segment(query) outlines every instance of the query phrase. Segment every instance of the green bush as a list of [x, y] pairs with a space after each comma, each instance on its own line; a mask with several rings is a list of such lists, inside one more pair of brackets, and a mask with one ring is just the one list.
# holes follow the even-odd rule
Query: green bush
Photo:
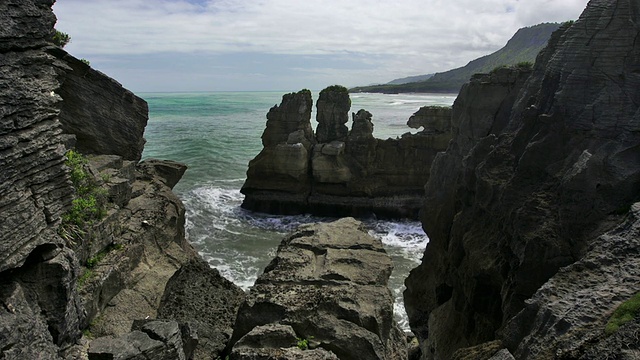
[[63, 48], [71, 41], [71, 37], [66, 33], [56, 30], [52, 38], [52, 42], [56, 45], [62, 48]]
[[615, 310], [605, 328], [605, 334], [610, 335], [617, 331], [619, 327], [632, 320], [636, 317], [640, 315], [640, 292], [639, 292], [625, 302], [618, 306], [619, 307]]

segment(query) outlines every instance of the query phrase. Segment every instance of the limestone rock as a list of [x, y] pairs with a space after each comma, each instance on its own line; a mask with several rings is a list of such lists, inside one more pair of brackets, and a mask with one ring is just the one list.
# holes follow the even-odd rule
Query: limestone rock
[[335, 140], [344, 141], [349, 132], [346, 124], [349, 120], [348, 113], [351, 106], [351, 102], [349, 96], [348, 91], [344, 86], [335, 85], [324, 89], [320, 92], [317, 104], [317, 114], [316, 119], [318, 123], [316, 131], [317, 139], [319, 143], [327, 143]]
[[142, 170], [146, 174], [153, 178], [158, 178], [167, 186], [171, 189], [175, 186], [182, 177], [187, 169], [186, 165], [175, 161], [152, 159], [146, 159], [138, 164], [138, 168]]
[[140, 160], [145, 141], [143, 137], [144, 129], [148, 120], [148, 106], [146, 102], [121, 86], [121, 84], [58, 48], [54, 48], [49, 51], [69, 67], [70, 71], [65, 72], [62, 85], [58, 92], [63, 99], [60, 118], [64, 132], [77, 136], [76, 149], [85, 154], [113, 154], [122, 156], [124, 159], [136, 161]]
[[314, 137], [310, 121], [313, 101], [312, 100], [310, 91], [306, 89], [296, 93], [291, 93], [283, 95], [281, 105], [277, 105], [270, 109], [267, 115], [267, 121], [266, 128], [262, 135], [262, 143], [264, 147], [268, 147], [287, 142], [291, 134], [302, 130], [302, 139], [311, 142]]
[[429, 133], [445, 133], [450, 131], [451, 127], [451, 107], [431, 106], [424, 106], [411, 116], [408, 121], [407, 124], [410, 128], [417, 129], [423, 128], [422, 132]]
[[[391, 261], [379, 242], [362, 230], [362, 224], [351, 218], [345, 218], [329, 224], [317, 224], [301, 226], [296, 232], [284, 239], [279, 247], [277, 256], [267, 267], [249, 293], [239, 312], [230, 346], [235, 352], [242, 348], [265, 349], [261, 346], [277, 346], [292, 341], [292, 333], [283, 330], [283, 326], [291, 327], [296, 338], [307, 339], [311, 348], [330, 351], [342, 359], [371, 358], [388, 359], [407, 358], [406, 342], [393, 317], [393, 300], [386, 284], [392, 268]], [[252, 340], [256, 331], [266, 331], [262, 326], [272, 324], [269, 340], [265, 344]]]
[[[596, 239], [612, 226], [637, 198], [640, 191], [639, 129], [640, 79], [635, 72], [637, 62], [623, 60], [640, 58], [636, 24], [640, 22], [637, 3], [629, 0], [592, 0], [578, 21], [563, 26], [550, 40], [547, 49], [540, 53], [533, 70], [523, 85], [518, 70], [506, 70], [473, 78], [462, 90], [453, 108], [452, 124], [455, 136], [447, 151], [436, 158], [426, 188], [427, 196], [422, 218], [425, 230], [430, 239], [421, 266], [413, 270], [406, 282], [405, 303], [413, 330], [420, 340], [425, 358], [447, 358], [457, 349], [495, 339], [495, 331], [503, 327], [521, 311], [538, 313], [537, 306], [524, 301], [537, 293], [559, 289], [555, 302], [572, 304], [572, 294], [582, 294], [584, 301], [600, 302], [598, 293], [581, 293], [584, 283], [565, 277], [559, 285], [553, 281], [558, 270], [583, 258], [596, 243]], [[550, 315], [555, 313], [551, 306], [541, 308], [538, 333], [579, 334], [580, 323], [598, 325], [600, 315], [576, 323], [572, 317], [556, 322]], [[588, 277], [592, 287], [619, 293], [604, 277]], [[572, 355], [568, 341], [560, 337], [553, 347], [564, 353]], [[510, 345], [508, 349], [517, 359], [530, 356]], [[524, 340], [529, 334], [536, 339], [533, 329], [512, 335]], [[533, 316], [515, 322], [537, 324]], [[623, 257], [638, 257], [631, 252]]]
[[143, 360], [147, 359], [168, 360], [187, 360], [183, 349], [182, 334], [178, 323], [170, 321], [151, 321], [142, 326], [140, 330], [136, 330], [118, 338], [108, 337], [101, 337], [94, 340], [90, 343], [88, 354], [89, 360]]
[[221, 355], [232, 333], [232, 327], [239, 307], [245, 295], [241, 289], [220, 275], [216, 269], [210, 268], [208, 264], [199, 258], [195, 258], [183, 266], [171, 277], [165, 288], [157, 315], [157, 318], [175, 320], [181, 323], [189, 322], [198, 335], [198, 343], [195, 349], [194, 359], [207, 359]]

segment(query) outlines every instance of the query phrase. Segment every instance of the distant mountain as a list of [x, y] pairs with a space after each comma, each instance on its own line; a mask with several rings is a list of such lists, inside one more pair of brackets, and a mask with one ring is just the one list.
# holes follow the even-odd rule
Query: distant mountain
[[385, 84], [386, 85], [398, 85], [410, 83], [414, 82], [418, 82], [427, 80], [435, 75], [435, 74], [431, 73], [433, 74], [420, 75], [407, 77], [393, 80]]
[[458, 92], [461, 86], [470, 79], [473, 74], [480, 73], [486, 73], [499, 66], [512, 65], [525, 62], [533, 63], [540, 50], [545, 47], [552, 32], [559, 28], [560, 23], [545, 23], [519, 29], [503, 48], [493, 53], [469, 62], [466, 66], [436, 74], [425, 80], [396, 84], [395, 81], [402, 81], [407, 78], [395, 80], [387, 84], [383, 85], [356, 87], [349, 90], [351, 92], [367, 92], [390, 93], [415, 92]]

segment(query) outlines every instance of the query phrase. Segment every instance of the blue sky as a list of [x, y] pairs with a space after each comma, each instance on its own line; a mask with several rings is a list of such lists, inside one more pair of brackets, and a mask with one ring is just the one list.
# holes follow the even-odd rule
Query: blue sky
[[137, 92], [166, 91], [260, 91], [267, 90], [292, 91], [304, 88], [320, 89], [333, 84], [352, 86], [387, 82], [396, 78], [442, 71], [465, 65], [469, 61], [499, 49], [519, 28], [545, 22], [560, 22], [577, 18], [587, 4], [586, 0], [284, 0], [59, 0], [53, 7], [58, 20], [57, 28], [71, 35], [72, 41], [65, 49], [77, 57], [89, 59], [93, 67], [112, 76], [128, 88]]

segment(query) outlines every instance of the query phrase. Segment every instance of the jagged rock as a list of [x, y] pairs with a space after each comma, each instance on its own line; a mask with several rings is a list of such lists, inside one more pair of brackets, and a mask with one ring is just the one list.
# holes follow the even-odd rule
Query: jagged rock
[[[255, 348], [265, 345], [252, 340], [258, 330], [262, 331], [269, 330], [270, 336], [267, 345], [289, 343], [293, 336], [287, 331], [276, 332], [272, 327], [264, 329], [264, 325], [271, 324], [280, 329], [284, 326], [290, 326], [297, 338], [308, 340], [310, 347], [330, 351], [342, 359], [376, 358], [397, 359], [407, 358], [406, 341], [393, 318], [393, 301], [387, 285], [392, 265], [380, 242], [367, 234], [360, 223], [351, 218], [345, 218], [329, 224], [302, 225], [297, 231], [285, 238], [279, 247], [276, 258], [267, 266], [250, 291], [245, 302], [240, 308], [229, 347], [235, 352], [248, 347]], [[253, 331], [242, 343], [238, 342]]]
[[312, 100], [310, 91], [306, 89], [296, 93], [291, 93], [283, 95], [280, 106], [277, 105], [270, 109], [267, 115], [267, 121], [266, 128], [262, 135], [262, 143], [264, 147], [269, 147], [288, 142], [289, 138], [292, 133], [302, 132], [302, 136], [297, 136], [304, 140], [311, 142], [314, 136], [310, 121], [313, 101]]
[[0, 299], [3, 305], [0, 309], [0, 343], [1, 347], [0, 354], [3, 359], [60, 359], [57, 354], [59, 349], [54, 344], [52, 336], [47, 330], [47, 323], [40, 315], [40, 309], [37, 303], [28, 300], [23, 286], [16, 282], [7, 282], [5, 276], [0, 286]]
[[175, 161], [152, 159], [146, 159], [137, 165], [137, 166], [141, 171], [152, 178], [160, 179], [163, 183], [171, 189], [177, 184], [184, 174], [187, 169], [187, 165]]
[[527, 301], [524, 309], [508, 322], [503, 331], [503, 337], [508, 348], [513, 349], [514, 356], [519, 359], [532, 359], [558, 357], [578, 358], [604, 335], [603, 331], [614, 309], [620, 304], [640, 291], [640, 203], [635, 203], [624, 222], [614, 229], [602, 235], [591, 244], [588, 252], [583, 258], [569, 266], [561, 269]]
[[[509, 76], [507, 70], [475, 78], [463, 88], [453, 108], [452, 125], [456, 134], [446, 153], [438, 156], [432, 166], [422, 220], [430, 240], [421, 266], [413, 270], [406, 283], [405, 303], [413, 330], [420, 340], [425, 358], [447, 358], [457, 349], [495, 339], [495, 331], [504, 326], [519, 312], [536, 307], [524, 302], [538, 291], [544, 293], [562, 286], [554, 301], [572, 303], [572, 294], [582, 294], [584, 301], [600, 301], [598, 293], [582, 293], [583, 282], [565, 276], [563, 283], [543, 285], [562, 268], [585, 256], [596, 239], [615, 223], [640, 193], [639, 126], [640, 82], [633, 64], [623, 59], [640, 59], [637, 25], [640, 21], [637, 3], [629, 0], [592, 0], [577, 22], [563, 26], [550, 40], [547, 49], [540, 53], [530, 76], [522, 87], [517, 73]], [[578, 335], [580, 326], [599, 323], [601, 315], [575, 322], [571, 315], [560, 322], [543, 316], [556, 313], [542, 304], [539, 326], [514, 336], [521, 339], [555, 331]], [[570, 357], [571, 341], [562, 337], [542, 345], [547, 349], [554, 348]], [[479, 90], [498, 81], [513, 82], [512, 90], [493, 93]], [[620, 293], [603, 278], [593, 277], [594, 289], [599, 282], [612, 293]], [[538, 322], [526, 316], [516, 321], [525, 328]], [[530, 355], [509, 345], [508, 349], [519, 359]], [[623, 256], [638, 257], [632, 253]]]
[[328, 143], [332, 141], [344, 141], [348, 133], [348, 129], [346, 125], [349, 119], [348, 114], [351, 104], [348, 91], [344, 86], [335, 85], [324, 89], [320, 92], [317, 104], [317, 114], [316, 119], [318, 123], [316, 131], [317, 139], [319, 143]]
[[59, 48], [52, 48], [49, 52], [65, 63], [71, 70], [66, 71], [62, 78], [63, 83], [58, 92], [63, 99], [60, 115], [60, 121], [65, 132], [77, 136], [76, 149], [85, 154], [109, 154], [122, 156], [125, 160], [140, 161], [145, 141], [143, 137], [144, 129], [148, 120], [148, 105], [145, 101], [124, 88], [116, 81], [100, 72], [93, 69], [88, 65]]
[[117, 338], [111, 337], [101, 337], [91, 341], [88, 353], [89, 360], [143, 360], [147, 359], [162, 360], [184, 360], [188, 359], [185, 355], [183, 348], [182, 335], [180, 328], [177, 322], [171, 321], [156, 321], [147, 322], [139, 329]]
[[429, 133], [446, 133], [451, 131], [451, 117], [452, 115], [450, 107], [434, 106], [424, 106], [411, 116], [408, 121], [407, 124], [410, 128], [417, 129], [423, 128], [422, 132]]
[[245, 296], [243, 290], [221, 276], [216, 269], [212, 269], [205, 261], [195, 257], [189, 262], [181, 267], [167, 282], [157, 314], [157, 318], [175, 320], [179, 322], [189, 322], [198, 334], [198, 343], [195, 349], [194, 359], [209, 359], [221, 355], [232, 333], [232, 327], [239, 307]]
[[[306, 212], [323, 216], [370, 216], [398, 218], [417, 218], [423, 199], [423, 187], [429, 176], [430, 165], [438, 152], [445, 149], [451, 137], [451, 132], [425, 132], [396, 139], [378, 140], [373, 137], [372, 114], [363, 109], [353, 115], [353, 124], [350, 133], [345, 125], [350, 105], [349, 95], [343, 87], [333, 86], [322, 91], [318, 106], [318, 139], [308, 139], [300, 129], [290, 133], [285, 144], [266, 146], [257, 157], [250, 162], [242, 192], [245, 196], [242, 207], [250, 210], [280, 214], [298, 214]], [[283, 99], [280, 109], [291, 105]], [[270, 120], [267, 128], [275, 127]]]

